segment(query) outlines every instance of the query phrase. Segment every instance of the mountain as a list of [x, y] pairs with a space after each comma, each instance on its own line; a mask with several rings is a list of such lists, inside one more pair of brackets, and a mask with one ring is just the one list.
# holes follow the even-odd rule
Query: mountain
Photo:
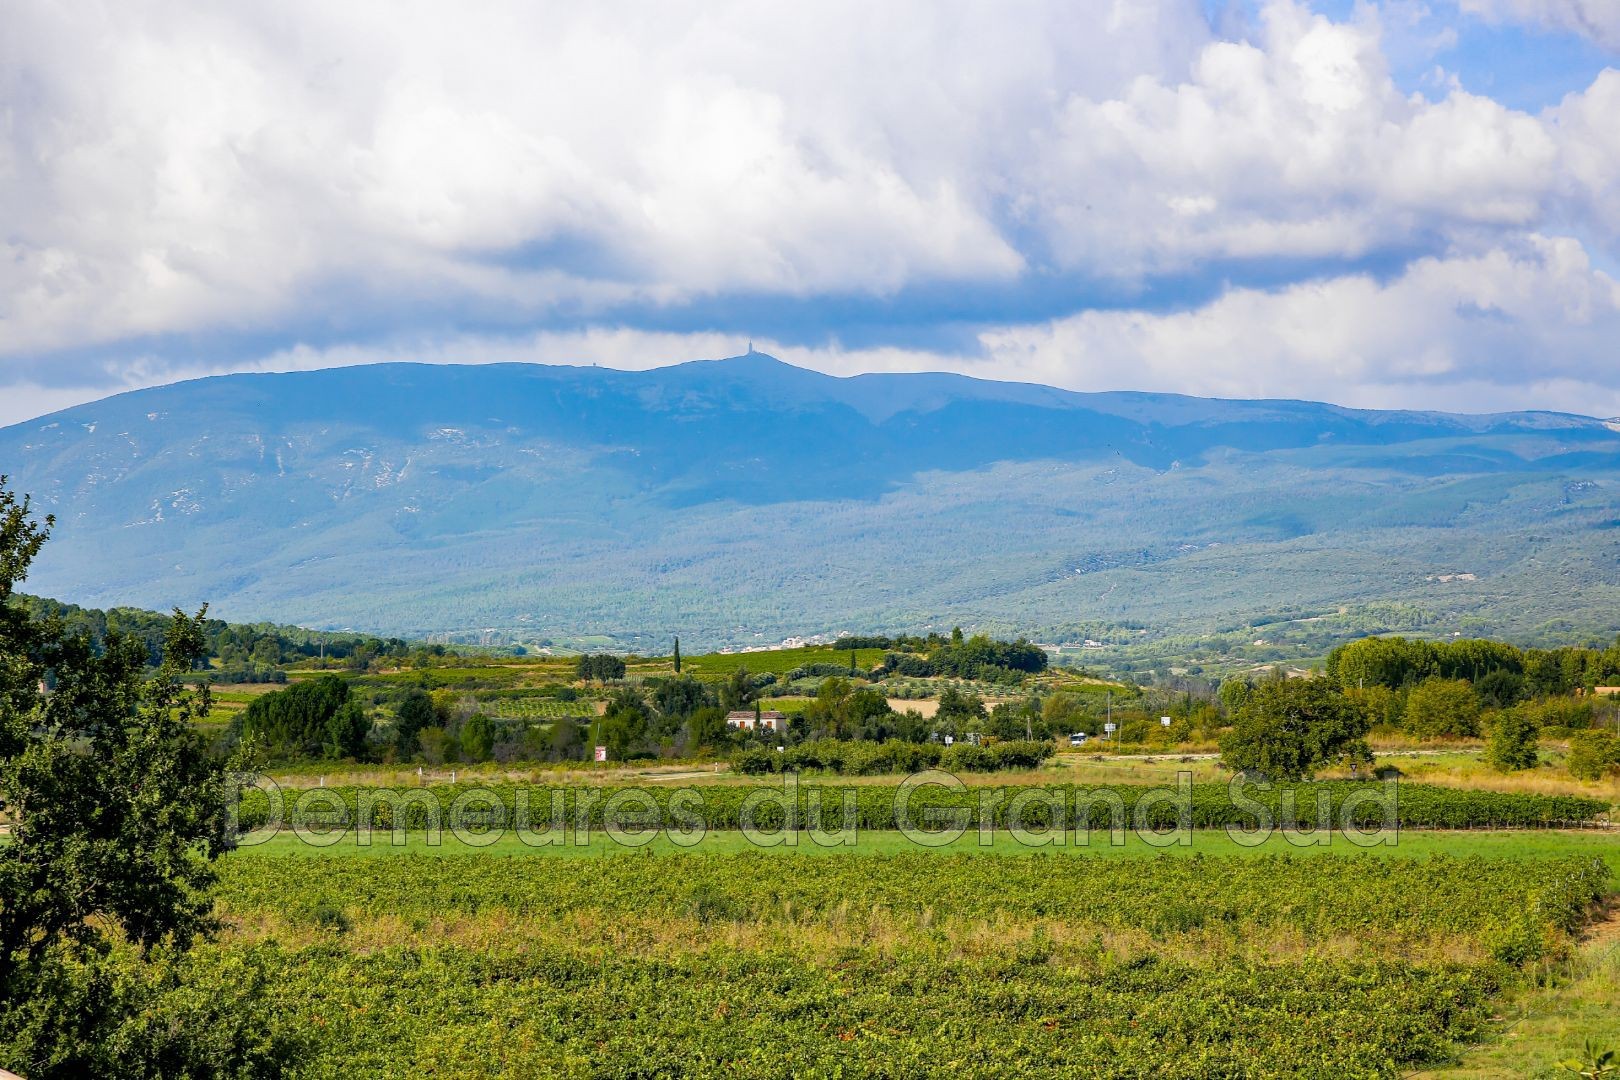
[[962, 625], [1060, 638], [1124, 624], [1181, 634], [1263, 620], [1279, 611], [1358, 610], [1399, 601], [1408, 622], [1529, 637], [1620, 630], [1620, 425], [1562, 413], [1468, 415], [1357, 410], [1300, 401], [1231, 401], [1142, 393], [1087, 394], [943, 374], [822, 375], [753, 354], [637, 372], [586, 367], [381, 365], [281, 374], [236, 374], [135, 391], [0, 430], [0, 470], [59, 522], [26, 587], [81, 604], [165, 607], [210, 601], [218, 616], [413, 635], [492, 626], [529, 638], [648, 647], [678, 633], [693, 646], [775, 639], [790, 633]]

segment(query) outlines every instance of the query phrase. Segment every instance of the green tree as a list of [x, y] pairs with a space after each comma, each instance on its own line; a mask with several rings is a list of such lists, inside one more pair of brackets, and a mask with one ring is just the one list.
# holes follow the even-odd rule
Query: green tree
[[841, 739], [851, 737], [850, 699], [853, 691], [849, 681], [843, 677], [833, 676], [823, 679], [819, 686], [814, 700], [803, 712], [813, 734], [818, 737]]
[[757, 693], [751, 676], [745, 666], [738, 666], [721, 686], [720, 693], [720, 705], [728, 710], [738, 710], [748, 707], [754, 700]]
[[687, 742], [690, 749], [723, 745], [728, 741], [729, 733], [726, 723], [726, 710], [715, 706], [708, 706], [697, 709], [688, 715], [686, 722]]
[[1585, 780], [1599, 780], [1607, 771], [1620, 770], [1620, 739], [1612, 732], [1592, 730], [1579, 732], [1571, 736], [1567, 767], [1572, 776]]
[[1365, 714], [1372, 728], [1399, 726], [1403, 715], [1403, 701], [1397, 692], [1380, 684], [1374, 684], [1364, 688], [1354, 687], [1344, 690], [1345, 696]]
[[585, 756], [585, 743], [580, 725], [567, 718], [560, 718], [553, 722], [547, 741], [547, 759], [551, 761], [560, 761], [579, 760]]
[[266, 753], [279, 758], [304, 758], [324, 756], [332, 759], [362, 756], [369, 725], [358, 702], [352, 700], [349, 682], [335, 674], [324, 676], [256, 697], [239, 716], [240, 734]]
[[626, 666], [623, 659], [609, 654], [581, 655], [576, 662], [576, 675], [580, 680], [606, 682], [624, 678]]
[[395, 736], [397, 751], [403, 758], [417, 752], [421, 732], [439, 727], [440, 718], [429, 695], [420, 689], [412, 689], [396, 709]]
[[462, 725], [459, 737], [460, 750], [463, 760], [470, 762], [481, 762], [489, 760], [495, 741], [493, 723], [488, 715], [482, 712], [474, 712]]
[[1473, 691], [1482, 704], [1495, 708], [1507, 708], [1517, 704], [1524, 699], [1526, 691], [1526, 680], [1523, 675], [1505, 668], [1494, 668], [1472, 682]]
[[1217, 695], [1222, 707], [1228, 715], [1235, 715], [1252, 696], [1254, 689], [1253, 683], [1243, 679], [1234, 678], [1225, 680], [1220, 684]]
[[665, 721], [666, 733], [673, 733], [693, 711], [716, 703], [714, 695], [707, 685], [689, 676], [661, 680], [652, 690], [653, 703]]
[[421, 757], [427, 764], [440, 765], [451, 759], [455, 752], [455, 741], [445, 729], [437, 727], [424, 727], [417, 732], [417, 745]]
[[674, 640], [673, 661], [673, 668], [676, 675], [681, 675], [681, 664], [682, 664], [679, 639], [677, 635]]
[[1407, 731], [1420, 738], [1470, 738], [1478, 735], [1481, 707], [1478, 697], [1465, 680], [1429, 678], [1411, 689], [1406, 702], [1403, 723]]
[[601, 742], [608, 747], [611, 761], [622, 761], [645, 754], [650, 732], [646, 710], [621, 709], [605, 714], [600, 723]]
[[1082, 731], [1094, 731], [1092, 724], [1094, 713], [1090, 696], [1071, 692], [1058, 692], [1047, 697], [1042, 704], [1042, 718], [1047, 731], [1061, 735]]
[[999, 704], [991, 711], [988, 733], [1005, 740], [1028, 740], [1048, 737], [1048, 729], [1039, 697], [1030, 696], [1021, 700]]
[[1298, 679], [1272, 678], [1262, 681], [1239, 710], [1231, 731], [1221, 740], [1222, 762], [1232, 769], [1254, 771], [1273, 779], [1290, 780], [1310, 778], [1323, 765], [1342, 760], [1360, 763], [1373, 760], [1365, 739], [1370, 726], [1364, 713], [1353, 705], [1331, 681], [1315, 678]]
[[[11, 822], [10, 840], [0, 846], [0, 1031], [6, 1032], [0, 1062], [36, 1080], [76, 1076], [251, 1075], [272, 1068], [279, 1042], [251, 1032], [253, 1003], [212, 1030], [189, 1030], [198, 1019], [164, 998], [158, 980], [123, 977], [113, 948], [125, 942], [145, 958], [181, 952], [218, 926], [213, 911], [214, 860], [232, 845], [223, 765], [212, 757], [194, 726], [209, 713], [209, 689], [179, 681], [206, 655], [205, 617], [173, 612], [155, 674], [147, 677], [149, 650], [141, 640], [110, 631], [99, 644], [84, 633], [68, 633], [58, 619], [34, 620], [15, 600], [15, 586], [24, 579], [53, 522], [36, 523], [26, 499], [16, 499], [0, 476], [0, 813]], [[166, 1065], [113, 1050], [138, 1017], [167, 1027]]]
[[326, 737], [323, 743], [322, 756], [329, 760], [358, 759], [364, 755], [366, 737], [370, 729], [370, 722], [361, 703], [351, 696], [331, 716], [326, 725]]
[[609, 714], [635, 713], [639, 718], [642, 724], [646, 725], [652, 720], [652, 714], [645, 698], [637, 688], [630, 686], [624, 686], [615, 691], [606, 703], [604, 713]]
[[1525, 710], [1514, 708], [1497, 713], [1492, 723], [1485, 754], [1487, 764], [1501, 773], [1534, 769], [1539, 762], [1538, 745], [1538, 728]]
[[952, 726], [964, 726], [968, 729], [975, 729], [988, 719], [983, 700], [976, 695], [964, 693], [954, 687], [947, 687], [940, 695], [936, 719], [941, 725]]

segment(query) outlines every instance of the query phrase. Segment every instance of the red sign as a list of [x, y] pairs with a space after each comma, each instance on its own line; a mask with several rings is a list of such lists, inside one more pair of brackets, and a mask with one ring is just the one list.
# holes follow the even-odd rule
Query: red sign
[[599, 745], [595, 747], [595, 761], [600, 762], [607, 762], [608, 758], [608, 747]]

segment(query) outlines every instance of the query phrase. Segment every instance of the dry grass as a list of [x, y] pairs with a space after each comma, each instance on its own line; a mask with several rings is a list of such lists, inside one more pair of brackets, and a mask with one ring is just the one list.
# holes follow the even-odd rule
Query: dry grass
[[1434, 759], [1420, 758], [1401, 759], [1397, 763], [1409, 781], [1447, 787], [1545, 795], [1574, 795], [1607, 800], [1611, 806], [1620, 804], [1620, 777], [1611, 777], [1596, 781], [1584, 781], [1573, 778], [1563, 769], [1553, 765], [1544, 765], [1536, 769], [1504, 774], [1494, 771], [1479, 757], [1460, 762], [1443, 757]]

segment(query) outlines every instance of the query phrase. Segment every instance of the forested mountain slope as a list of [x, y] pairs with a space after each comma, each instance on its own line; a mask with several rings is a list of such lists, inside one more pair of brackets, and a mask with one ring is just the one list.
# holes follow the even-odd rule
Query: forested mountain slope
[[210, 601], [219, 616], [406, 635], [491, 626], [564, 641], [605, 634], [629, 648], [680, 634], [694, 646], [838, 629], [913, 630], [952, 623], [1063, 638], [1120, 622], [1183, 632], [1236, 624], [1282, 609], [1331, 609], [1399, 599], [1418, 621], [1529, 638], [1620, 629], [1620, 432], [1603, 421], [1546, 412], [1484, 416], [1354, 410], [1305, 402], [1242, 402], [1132, 393], [1086, 394], [928, 373], [832, 378], [755, 355], [638, 372], [532, 365], [393, 365], [217, 377], [125, 394], [0, 430], [0, 470], [59, 521], [27, 587], [82, 604], [164, 607]]

